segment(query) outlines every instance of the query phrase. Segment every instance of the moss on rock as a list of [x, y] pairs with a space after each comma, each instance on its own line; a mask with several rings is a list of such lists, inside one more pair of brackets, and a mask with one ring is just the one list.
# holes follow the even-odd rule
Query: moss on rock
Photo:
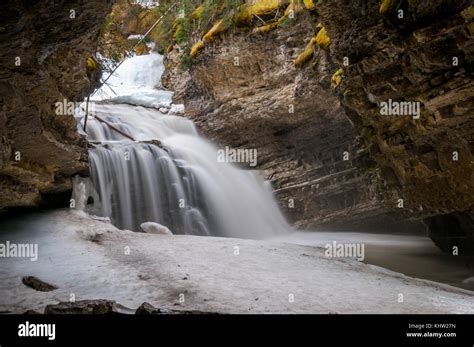
[[382, 1], [380, 5], [379, 11], [382, 15], [386, 14], [391, 11], [391, 10], [393, 6], [394, 1], [392, 0], [382, 0]]
[[461, 16], [467, 21], [469, 21], [473, 19], [474, 17], [474, 6], [469, 6], [461, 12]]
[[226, 31], [229, 27], [229, 26], [228, 22], [223, 19], [221, 19], [214, 23], [214, 24], [210, 30], [206, 33], [203, 35], [202, 39], [196, 42], [191, 49], [191, 53], [190, 54], [192, 58], [195, 58], [201, 50], [205, 47], [205, 43], [214, 41], [220, 34]]
[[341, 84], [342, 80], [343, 71], [342, 69], [338, 69], [333, 75], [331, 79], [331, 86], [334, 90], [335, 89]]
[[265, 25], [255, 28], [252, 31], [252, 33], [266, 33], [278, 27], [279, 23], [279, 21], [278, 21]]
[[86, 62], [87, 68], [89, 71], [95, 70], [97, 67], [97, 66], [96, 62], [92, 56], [88, 58], [87, 58]]
[[200, 19], [205, 9], [204, 3], [203, 3], [195, 9], [191, 15], [193, 19], [198, 20]]
[[203, 36], [203, 40], [210, 42], [214, 40], [218, 35], [227, 30], [228, 26], [223, 19], [217, 21], [207, 33]]
[[295, 15], [299, 13], [304, 10], [301, 0], [291, 0], [289, 5], [288, 6], [285, 10], [284, 15], [290, 18], [291, 18], [291, 14]]
[[197, 55], [204, 47], [204, 42], [201, 40], [199, 40], [192, 46], [190, 56], [194, 59]]
[[239, 7], [237, 14], [234, 16], [233, 21], [236, 25], [241, 26], [245, 26], [250, 24], [255, 18], [255, 16], [270, 15], [275, 13], [283, 4], [284, 0], [255, 0], [248, 2]]
[[297, 67], [301, 67], [307, 62], [314, 56], [314, 47], [316, 44], [316, 37], [313, 37], [308, 44], [302, 53], [298, 55], [298, 56], [294, 61], [294, 65]]
[[316, 42], [321, 49], [327, 49], [329, 46], [331, 42], [329, 37], [324, 27], [322, 27], [317, 34], [315, 40], [316, 38]]
[[307, 9], [311, 11], [315, 10], [316, 8], [315, 4], [314, 4], [313, 0], [303, 0], [304, 5], [306, 8]]

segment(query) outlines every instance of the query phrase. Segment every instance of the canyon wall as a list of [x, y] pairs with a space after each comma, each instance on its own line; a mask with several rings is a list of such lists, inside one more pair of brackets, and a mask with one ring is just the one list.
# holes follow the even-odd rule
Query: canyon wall
[[55, 113], [55, 102], [82, 100], [92, 85], [86, 70], [86, 59], [95, 52], [100, 28], [111, 6], [111, 1], [14, 1], [10, 0], [0, 5], [0, 181], [0, 210], [7, 208], [37, 206], [43, 203], [49, 204], [62, 203], [68, 200], [71, 187], [70, 175], [87, 171], [87, 145], [76, 131], [75, 119], [70, 115]]
[[[474, 46], [474, 8], [469, 1], [385, 1], [378, 7], [378, 1], [358, 2], [344, 2], [333, 0], [321, 2], [318, 7], [321, 18], [333, 42], [330, 51], [332, 57], [342, 66], [345, 58], [350, 62], [343, 70], [342, 82], [337, 90], [347, 115], [355, 125], [388, 186], [396, 191], [397, 200], [403, 198], [403, 207], [399, 210], [402, 219], [423, 219], [429, 228], [430, 235], [437, 245], [450, 253], [456, 245], [462, 252], [474, 252], [474, 84], [473, 80]], [[380, 104], [389, 100], [420, 103], [420, 118], [409, 116], [381, 116]]]
[[[180, 68], [180, 47], [176, 45], [168, 51], [163, 84], [176, 92], [176, 102], [185, 102], [187, 116], [194, 120], [201, 131], [222, 146], [258, 149], [258, 167], [272, 183], [281, 205], [290, 220], [299, 227], [329, 229], [365, 229], [386, 230], [394, 226], [397, 230], [429, 228], [432, 237], [438, 245], [447, 251], [455, 244], [465, 252], [472, 251], [473, 175], [472, 150], [473, 146], [472, 39], [472, 7], [468, 8], [468, 2], [436, 1], [432, 7], [405, 0], [396, 6], [390, 1], [334, 1], [318, 1], [313, 11], [298, 11], [288, 24], [256, 33], [254, 27], [262, 24], [256, 19], [250, 28], [231, 28], [205, 47], [194, 59], [189, 69]], [[379, 104], [390, 98], [397, 101], [416, 101], [422, 103], [420, 120], [409, 116], [381, 117]], [[330, 39], [330, 45], [310, 45], [322, 27]], [[312, 49], [304, 64], [293, 63], [307, 51], [304, 47]], [[405, 20], [396, 21], [399, 9], [404, 9]], [[458, 160], [452, 160], [453, 151], [459, 152]], [[454, 56], [458, 57], [457, 65], [452, 64]]]
[[347, 229], [374, 227], [396, 223], [391, 209], [381, 203], [382, 196], [378, 196], [379, 172], [362, 144], [354, 126], [346, 115], [336, 93], [331, 90], [331, 78], [338, 65], [325, 50], [303, 69], [295, 68], [293, 62], [299, 50], [307, 44], [315, 27], [314, 16], [302, 11], [292, 25], [260, 35], [253, 35], [237, 30], [224, 34], [221, 40], [206, 48], [195, 61], [188, 72], [180, 74], [178, 55], [176, 49], [167, 55], [168, 69], [163, 78], [164, 85], [176, 91], [175, 100], [186, 104], [186, 112], [204, 134], [219, 143], [221, 147], [254, 148], [258, 151], [258, 169], [264, 170], [266, 177], [271, 181], [281, 205], [288, 217], [297, 227], [310, 228], [318, 226]]

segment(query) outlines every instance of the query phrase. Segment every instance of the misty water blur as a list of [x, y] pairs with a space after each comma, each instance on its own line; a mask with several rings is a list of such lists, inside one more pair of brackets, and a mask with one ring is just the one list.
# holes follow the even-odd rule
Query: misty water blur
[[[110, 80], [110, 85], [104, 87], [104, 93], [97, 93], [102, 97], [113, 94], [106, 104], [92, 104], [93, 113], [122, 132], [131, 136], [134, 141], [113, 130], [107, 125], [94, 118], [88, 120], [87, 128], [88, 140], [95, 145], [89, 152], [91, 180], [100, 200], [93, 203], [100, 205], [99, 214], [110, 217], [113, 223], [121, 228], [139, 231], [142, 222], [156, 222], [169, 228], [173, 233], [251, 238], [263, 238], [287, 232], [291, 229], [278, 207], [269, 184], [263, 181], [258, 173], [243, 169], [232, 163], [218, 162], [217, 157], [218, 148], [199, 134], [191, 120], [172, 114], [171, 93], [160, 89], [160, 79], [163, 68], [162, 56], [155, 53], [136, 57], [127, 60]], [[79, 123], [83, 122], [83, 118], [78, 117]]]

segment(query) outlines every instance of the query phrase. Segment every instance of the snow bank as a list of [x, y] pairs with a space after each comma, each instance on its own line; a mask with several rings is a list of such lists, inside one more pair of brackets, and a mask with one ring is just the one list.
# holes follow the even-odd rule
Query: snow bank
[[[18, 222], [10, 234], [6, 228], [1, 237], [18, 242], [25, 240], [39, 243], [39, 260], [33, 264], [28, 260], [0, 259], [0, 311], [22, 312], [28, 309], [43, 309], [45, 305], [69, 300], [73, 293], [76, 300], [89, 299], [110, 299], [130, 308], [135, 308], [145, 301], [156, 307], [232, 313], [474, 313], [474, 300], [472, 292], [448, 286], [415, 279], [377, 267], [346, 259], [325, 258], [323, 248], [292, 244], [279, 241], [260, 241], [210, 237], [157, 235], [118, 230], [106, 221], [92, 218], [76, 211], [59, 211]], [[37, 292], [21, 284], [21, 276], [32, 275], [60, 287], [53, 292]], [[399, 294], [403, 294], [403, 302], [399, 302]]]

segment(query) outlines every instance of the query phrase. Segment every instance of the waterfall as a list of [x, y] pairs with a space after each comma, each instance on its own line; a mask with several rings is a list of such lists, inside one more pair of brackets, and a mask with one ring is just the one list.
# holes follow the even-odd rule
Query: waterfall
[[[88, 121], [87, 130], [89, 143], [90, 179], [100, 201], [94, 201], [94, 205], [99, 205], [100, 214], [110, 217], [113, 223], [121, 228], [139, 231], [141, 222], [156, 222], [169, 228], [173, 233], [248, 238], [262, 238], [285, 232], [290, 229], [273, 196], [270, 184], [262, 180], [254, 171], [244, 170], [232, 163], [217, 161], [218, 148], [213, 144], [198, 134], [193, 122], [183, 117], [172, 114], [175, 108], [171, 103], [171, 92], [160, 89], [160, 79], [162, 71], [162, 57], [155, 53], [128, 59], [120, 68], [117, 75], [110, 79], [111, 83], [109, 90], [96, 96], [96, 100], [108, 99], [107, 103], [95, 103], [90, 106], [94, 115], [134, 138], [130, 140], [92, 116]], [[79, 117], [79, 126], [84, 121]]]

